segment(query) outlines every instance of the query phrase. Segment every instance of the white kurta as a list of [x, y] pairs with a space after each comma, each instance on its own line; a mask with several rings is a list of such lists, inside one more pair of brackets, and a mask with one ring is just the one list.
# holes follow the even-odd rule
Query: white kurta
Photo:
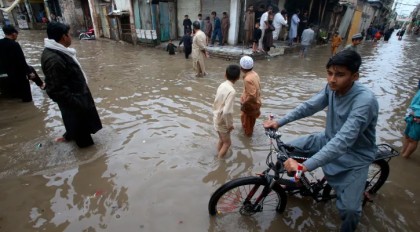
[[287, 21], [283, 16], [283, 15], [279, 12], [275, 14], [273, 22], [273, 25], [275, 29], [275, 31], [273, 31], [273, 38], [274, 40], [278, 40], [279, 35], [281, 31], [283, 25], [285, 26], [287, 25]]
[[292, 18], [289, 34], [289, 39], [292, 38], [296, 38], [297, 36], [297, 31], [298, 25], [300, 21], [299, 16], [298, 18], [297, 14], [294, 14], [292, 17]]
[[205, 73], [205, 67], [204, 63], [206, 47], [206, 37], [205, 33], [200, 30], [198, 30], [193, 37], [192, 50], [193, 67], [196, 72], [197, 75], [204, 75]]
[[218, 87], [213, 106], [213, 116], [214, 128], [219, 132], [223, 133], [227, 133], [233, 125], [233, 109], [234, 99], [236, 92], [231, 81], [227, 80]]
[[263, 13], [260, 19], [260, 28], [262, 32], [262, 33], [261, 37], [259, 41], [258, 47], [261, 51], [263, 48], [263, 40], [265, 32], [265, 21], [269, 20], [268, 19], [268, 11], [264, 13]]

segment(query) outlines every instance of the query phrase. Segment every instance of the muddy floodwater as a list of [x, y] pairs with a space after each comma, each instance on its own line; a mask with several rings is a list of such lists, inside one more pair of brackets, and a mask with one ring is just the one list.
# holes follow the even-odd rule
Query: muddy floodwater
[[[334, 202], [316, 203], [311, 198], [289, 197], [285, 212], [264, 217], [254, 216], [249, 217], [241, 216], [225, 221], [223, 217], [210, 217], [206, 208], [210, 195], [222, 184], [237, 177], [253, 175], [265, 169], [265, 160], [269, 146], [262, 127], [262, 122], [270, 114], [280, 117], [323, 88], [326, 84], [325, 65], [331, 51], [329, 45], [312, 48], [307, 59], [299, 59], [297, 53], [255, 62], [255, 69], [261, 76], [263, 101], [262, 114], [258, 121], [252, 139], [243, 136], [240, 123], [239, 97], [243, 87], [243, 81], [236, 82], [237, 96], [236, 100], [232, 150], [227, 159], [219, 160], [215, 157], [217, 137], [212, 125], [212, 105], [218, 85], [223, 81], [224, 70], [232, 61], [211, 58], [206, 60], [209, 77], [195, 78], [191, 62], [181, 54], [169, 56], [165, 51], [107, 41], [81, 41], [74, 39], [72, 45], [78, 52], [78, 57], [86, 73], [104, 128], [94, 135], [95, 146], [79, 150], [74, 143], [54, 143], [53, 139], [65, 133], [58, 107], [37, 85], [31, 84], [34, 103], [22, 103], [18, 100], [0, 99], [0, 232], [33, 231], [141, 231], [150, 232], [173, 231], [191, 232], [210, 231], [337, 231], [341, 223]], [[387, 143], [401, 150], [405, 110], [415, 93], [420, 75], [420, 42], [409, 35], [399, 42], [394, 33], [389, 42], [364, 42], [359, 49], [363, 59], [360, 81], [372, 89], [379, 101], [380, 112], [377, 130], [377, 143]], [[398, 156], [390, 161], [391, 172], [388, 180], [371, 203], [365, 206], [358, 231], [418, 231], [420, 224], [420, 186], [417, 179], [420, 174], [420, 149], [408, 161]], [[40, 65], [45, 31], [21, 31], [18, 39], [29, 63], [43, 76]], [[301, 135], [323, 130], [326, 113], [320, 112], [313, 116], [290, 124], [282, 128], [283, 140], [289, 141]]]

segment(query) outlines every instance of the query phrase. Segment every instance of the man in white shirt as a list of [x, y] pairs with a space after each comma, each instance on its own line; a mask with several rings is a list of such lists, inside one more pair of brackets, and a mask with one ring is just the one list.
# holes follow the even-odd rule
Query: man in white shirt
[[263, 50], [263, 40], [266, 27], [265, 25], [265, 21], [267, 21], [269, 16], [272, 12], [272, 6], [268, 6], [267, 11], [261, 16], [260, 23], [260, 28], [262, 32], [261, 39], [260, 37], [258, 49], [261, 51]]
[[279, 36], [280, 33], [283, 25], [286, 26], [287, 26], [287, 18], [286, 11], [284, 10], [280, 11], [282, 12], [277, 12], [274, 17], [273, 25], [275, 29], [275, 30], [273, 33], [273, 38], [274, 40], [278, 40]]

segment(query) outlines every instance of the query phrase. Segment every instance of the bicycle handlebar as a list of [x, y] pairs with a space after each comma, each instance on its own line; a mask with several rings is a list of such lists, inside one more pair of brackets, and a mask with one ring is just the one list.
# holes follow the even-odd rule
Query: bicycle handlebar
[[[275, 139], [277, 144], [277, 150], [276, 156], [277, 154], [277, 159], [276, 163], [270, 162], [268, 158], [270, 157], [270, 154], [267, 158], [266, 164], [270, 167], [270, 169], [274, 171], [275, 175], [273, 176], [278, 179], [279, 177], [279, 173], [284, 172], [285, 172], [283, 164], [288, 158], [293, 158], [288, 154], [294, 150], [294, 147], [287, 145], [281, 140], [281, 136], [280, 132], [276, 129], [270, 128], [266, 128], [265, 133], [270, 139]], [[287, 172], [287, 175], [291, 177], [295, 177], [295, 179], [299, 179], [300, 177], [301, 172], [297, 172], [293, 171], [295, 172]]]

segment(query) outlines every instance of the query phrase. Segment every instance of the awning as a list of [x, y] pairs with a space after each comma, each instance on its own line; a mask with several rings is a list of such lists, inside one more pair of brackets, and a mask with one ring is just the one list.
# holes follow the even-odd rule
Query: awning
[[379, 0], [370, 0], [366, 1], [370, 4], [371, 4], [372, 7], [377, 8], [381, 8], [385, 5]]
[[9, 13], [18, 5], [21, 0], [15, 0], [9, 7], [5, 8], [0, 8], [0, 10], [4, 12]]
[[130, 12], [126, 11], [115, 10], [111, 12], [107, 15], [111, 17], [126, 15], [129, 15], [129, 13]]

